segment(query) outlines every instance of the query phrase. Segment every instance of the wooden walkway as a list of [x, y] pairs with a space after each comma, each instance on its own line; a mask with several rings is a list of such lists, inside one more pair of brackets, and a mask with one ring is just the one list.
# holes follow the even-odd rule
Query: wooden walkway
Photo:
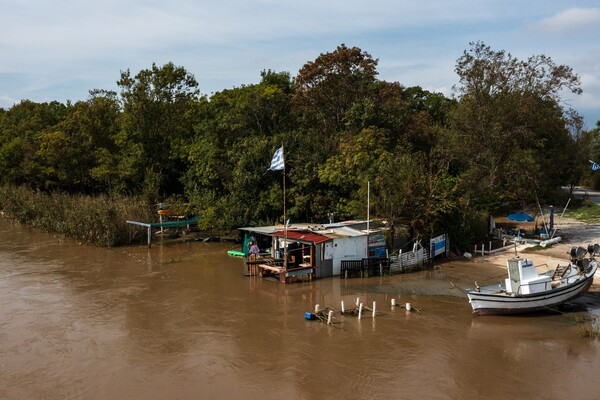
[[254, 276], [257, 275], [262, 277], [267, 276], [277, 276], [280, 282], [285, 283], [291, 283], [300, 281], [303, 276], [307, 275], [308, 279], [312, 281], [315, 271], [315, 267], [307, 263], [301, 264], [297, 267], [284, 269], [283, 260], [267, 259], [257, 259], [259, 260], [249, 261], [247, 263], [250, 276]]

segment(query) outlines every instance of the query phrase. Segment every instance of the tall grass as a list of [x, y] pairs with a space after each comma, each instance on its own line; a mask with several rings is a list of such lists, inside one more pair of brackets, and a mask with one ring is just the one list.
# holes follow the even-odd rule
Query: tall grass
[[131, 228], [127, 225], [126, 220], [151, 221], [155, 219], [152, 208], [140, 198], [134, 197], [121, 197], [72, 195], [61, 193], [55, 193], [47, 194], [22, 187], [6, 186], [0, 186], [0, 207], [8, 218], [34, 227], [45, 231], [59, 233], [75, 239], [100, 246], [111, 247], [129, 243]]
[[576, 209], [568, 211], [564, 214], [568, 217], [574, 218], [581, 221], [588, 223], [596, 223], [600, 222], [600, 205], [596, 204], [591, 204], [589, 205], [585, 205]]

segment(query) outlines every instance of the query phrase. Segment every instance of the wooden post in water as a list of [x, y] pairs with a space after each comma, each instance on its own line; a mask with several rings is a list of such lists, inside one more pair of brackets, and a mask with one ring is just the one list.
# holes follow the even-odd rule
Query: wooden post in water
[[358, 318], [360, 320], [362, 316], [363, 303], [360, 303], [359, 307]]
[[342, 299], [341, 304], [341, 313], [344, 314], [345, 312], [344, 302]]
[[331, 323], [333, 312], [332, 310], [329, 310], [327, 324], [331, 324]]
[[373, 301], [372, 316], [374, 318], [375, 318], [376, 312], [376, 301]]

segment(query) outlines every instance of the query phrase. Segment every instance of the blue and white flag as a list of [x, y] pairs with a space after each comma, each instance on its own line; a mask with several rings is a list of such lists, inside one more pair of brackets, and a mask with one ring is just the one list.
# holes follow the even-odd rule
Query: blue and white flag
[[283, 170], [285, 167], [284, 161], [283, 146], [282, 147], [276, 150], [272, 159], [271, 164], [269, 170], [275, 171], [279, 170]]
[[599, 165], [593, 161], [591, 160], [589, 160], [592, 165], [592, 170], [597, 171], [595, 170], [600, 170], [600, 165]]

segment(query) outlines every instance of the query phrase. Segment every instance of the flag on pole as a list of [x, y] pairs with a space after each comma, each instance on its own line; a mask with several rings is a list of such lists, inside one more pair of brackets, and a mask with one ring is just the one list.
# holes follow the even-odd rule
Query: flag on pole
[[273, 171], [282, 170], [285, 168], [284, 160], [283, 147], [282, 145], [282, 147], [276, 150], [272, 159], [271, 164], [269, 170]]
[[592, 165], [592, 170], [597, 171], [595, 170], [600, 170], [600, 165], [599, 165], [593, 161], [591, 160], [589, 160]]

